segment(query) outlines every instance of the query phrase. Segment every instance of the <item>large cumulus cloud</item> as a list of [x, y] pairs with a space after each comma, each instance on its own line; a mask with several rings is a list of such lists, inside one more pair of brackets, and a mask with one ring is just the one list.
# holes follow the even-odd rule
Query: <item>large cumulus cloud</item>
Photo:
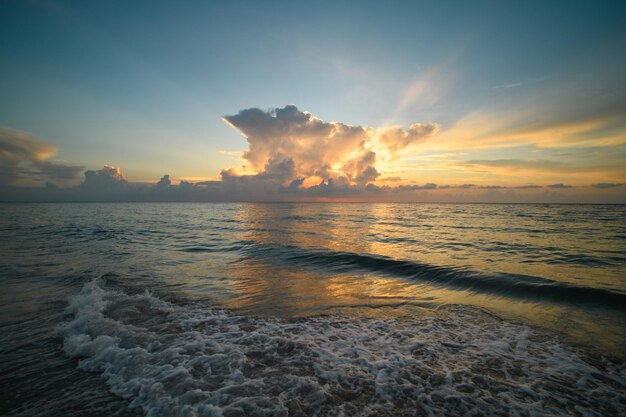
[[[323, 181], [333, 180], [355, 185], [364, 185], [374, 182], [380, 174], [376, 164], [379, 159], [377, 152], [384, 151], [386, 156], [393, 155], [413, 144], [433, 134], [438, 129], [434, 123], [413, 124], [408, 130], [396, 127], [377, 130], [369, 127], [349, 125], [341, 122], [326, 122], [314, 116], [310, 113], [301, 111], [295, 105], [288, 105], [284, 107], [266, 111], [256, 108], [245, 109], [234, 115], [223, 116], [224, 120], [242, 133], [249, 143], [249, 148], [243, 153], [243, 157], [249, 164], [252, 170], [263, 176], [271, 174], [279, 164], [288, 163], [293, 168], [287, 171], [281, 170], [282, 185], [298, 180], [316, 179]], [[237, 173], [232, 170], [228, 172], [229, 178]], [[271, 176], [274, 181], [277, 176]]]

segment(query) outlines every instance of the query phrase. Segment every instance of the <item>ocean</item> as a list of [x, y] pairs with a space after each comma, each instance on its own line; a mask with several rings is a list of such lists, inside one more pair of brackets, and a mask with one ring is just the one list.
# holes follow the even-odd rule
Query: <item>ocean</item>
[[388, 204], [283, 203], [279, 204], [128, 203], [14, 204], [0, 204], [0, 415], [15, 416], [467, 416], [499, 415], [626, 416], [626, 205]]

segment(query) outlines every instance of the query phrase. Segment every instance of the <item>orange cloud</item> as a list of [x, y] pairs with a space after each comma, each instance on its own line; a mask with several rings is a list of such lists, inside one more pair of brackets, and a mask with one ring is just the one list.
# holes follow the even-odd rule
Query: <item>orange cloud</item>
[[[241, 132], [250, 145], [242, 156], [257, 174], [279, 178], [284, 186], [297, 178], [309, 184], [313, 178], [324, 180], [332, 179], [350, 184], [364, 185], [375, 181], [380, 174], [377, 166], [392, 158], [399, 152], [433, 134], [437, 131], [438, 126], [432, 123], [414, 124], [407, 130], [397, 127], [390, 127], [377, 130], [369, 127], [348, 125], [340, 122], [326, 122], [307, 112], [302, 112], [292, 105], [266, 112], [255, 108], [244, 110], [235, 115], [222, 117], [226, 122]], [[238, 174], [238, 171], [229, 171], [229, 175]]]
[[626, 144], [626, 125], [623, 116], [611, 115], [594, 117], [582, 120], [555, 122], [551, 123], [526, 121], [523, 114], [514, 114], [503, 117], [499, 115], [479, 112], [468, 115], [438, 136], [436, 144], [431, 144], [434, 148], [445, 149], [475, 149], [498, 148], [525, 145], [533, 145], [547, 148], [581, 146], [612, 146]]

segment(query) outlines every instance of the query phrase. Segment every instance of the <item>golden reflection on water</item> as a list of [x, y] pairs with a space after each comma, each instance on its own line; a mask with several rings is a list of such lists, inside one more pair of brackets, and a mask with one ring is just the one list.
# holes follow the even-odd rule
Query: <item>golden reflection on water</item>
[[[255, 247], [292, 247], [296, 250], [322, 250], [334, 253], [369, 254], [430, 265], [545, 277], [579, 285], [620, 284], [615, 282], [615, 269], [597, 268], [590, 274], [581, 267], [566, 263], [535, 262], [528, 248], [575, 248], [578, 242], [568, 240], [569, 236], [556, 233], [557, 224], [542, 218], [540, 211], [513, 224], [507, 206], [488, 213], [489, 207], [447, 214], [455, 206], [370, 204], [358, 205], [310, 204], [248, 204], [239, 206], [233, 218], [240, 227], [236, 239], [254, 243]], [[605, 351], [624, 355], [624, 317], [617, 312], [613, 317], [605, 311], [583, 310], [569, 304], [523, 299], [505, 294], [481, 293], [444, 287], [421, 281], [363, 270], [336, 272], [330, 271], [319, 265], [293, 264], [274, 258], [271, 252], [266, 256], [247, 256], [232, 258], [223, 274], [226, 278], [220, 285], [227, 286], [231, 296], [220, 297], [224, 306], [255, 314], [289, 317], [309, 315], [339, 309], [371, 308], [370, 314], [389, 314], [389, 308], [397, 308], [398, 314], [406, 314], [407, 307], [434, 309], [442, 305], [460, 304], [478, 306], [507, 319], [517, 319], [561, 334], [575, 342], [598, 347]], [[185, 275], [203, 276], [202, 268], [212, 268], [207, 264], [191, 264]], [[600, 250], [617, 250], [616, 245], [601, 241], [585, 243]], [[197, 287], [208, 286], [200, 277]], [[512, 227], [527, 230], [511, 232]]]
[[[263, 244], [275, 244], [299, 246], [304, 247], [329, 248], [337, 251], [360, 252], [366, 253], [371, 251], [371, 242], [364, 238], [370, 234], [371, 224], [364, 222], [356, 224], [347, 221], [345, 210], [342, 206], [326, 204], [261, 205], [249, 204], [240, 213], [238, 217], [239, 223], [247, 225], [248, 230], [242, 234], [242, 239], [254, 241]], [[351, 218], [362, 216], [368, 216], [373, 209], [374, 205], [365, 205], [349, 214]]]
[[[363, 306], [394, 305], [408, 302], [425, 303], [428, 297], [417, 299], [413, 288], [402, 279], [377, 277], [367, 274], [327, 274], [323, 272], [264, 262], [258, 259], [246, 259], [234, 264], [231, 273], [237, 277], [232, 284], [240, 296], [230, 301], [229, 307], [245, 310], [264, 311], [269, 314], [290, 315], [305, 315], [340, 306]], [[366, 237], [373, 232], [375, 224], [366, 222], [355, 224], [341, 222], [341, 206], [325, 205], [301, 205], [281, 206], [280, 215], [275, 214], [276, 205], [250, 205], [247, 210], [242, 210], [240, 222], [251, 226], [242, 236], [242, 240], [253, 241], [261, 245], [283, 245], [301, 248], [327, 248], [338, 252], [361, 253], [372, 253], [374, 244]], [[352, 213], [354, 217], [374, 218], [382, 207], [365, 205]], [[305, 221], [313, 217], [319, 220]], [[386, 256], [394, 255], [391, 251]]]

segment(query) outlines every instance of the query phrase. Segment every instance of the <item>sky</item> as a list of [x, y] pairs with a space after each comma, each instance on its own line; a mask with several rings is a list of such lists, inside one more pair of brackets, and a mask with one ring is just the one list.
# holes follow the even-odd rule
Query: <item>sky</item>
[[406, 1], [256, 2], [164, 1], [128, 2], [0, 0], [0, 200], [123, 200], [141, 197], [150, 200], [222, 200], [606, 202], [626, 202], [626, 5], [623, 1], [472, 1]]

